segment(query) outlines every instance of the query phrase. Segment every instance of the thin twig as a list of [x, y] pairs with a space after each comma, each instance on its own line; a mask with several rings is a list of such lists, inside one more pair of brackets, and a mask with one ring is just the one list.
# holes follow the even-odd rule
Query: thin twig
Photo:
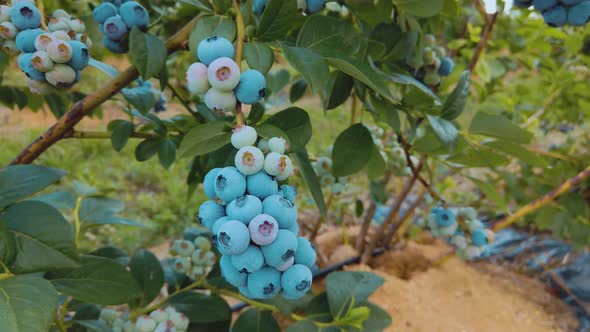
[[[111, 139], [113, 134], [112, 132], [94, 132], [78, 131], [72, 130], [66, 134], [63, 138], [66, 139]], [[159, 138], [160, 136], [148, 133], [133, 132], [129, 137], [132, 138], [146, 139], [155, 138]]]
[[[363, 221], [359, 234], [357, 238], [356, 245], [357, 252], [361, 255], [363, 253], [365, 245], [365, 238], [371, 223], [375, 215], [377, 208], [376, 202], [371, 199], [369, 208], [368, 208]], [[391, 170], [388, 170], [383, 179], [384, 186], [386, 187], [392, 176]]]
[[[312, 231], [310, 235], [310, 239], [308, 239], [312, 242], [314, 242], [318, 234], [321, 227], [325, 222], [326, 218], [322, 215], [320, 215], [316, 222]], [[329, 210], [332, 204], [334, 198], [334, 194], [332, 193], [331, 192], [326, 203], [326, 210]]]
[[483, 32], [480, 40], [473, 55], [469, 65], [469, 69], [472, 76], [474, 73], [474, 69], [475, 69], [480, 58], [483, 52], [486, 48], [489, 41], [499, 13], [497, 12], [490, 15], [485, 13], [485, 10], [484, 13], [486, 20], [486, 25]]
[[388, 232], [383, 241], [383, 246], [387, 249], [389, 248], [391, 243], [394, 239], [394, 235], [398, 239], [402, 236], [401, 231], [406, 229], [407, 224], [412, 221], [412, 217], [417, 208], [422, 204], [425, 194], [424, 186], [419, 195], [403, 216]]
[[[244, 42], [246, 38], [244, 18], [243, 17], [238, 0], [233, 0], [233, 7], [236, 11], [236, 20], [237, 34], [236, 51], [235, 60], [241, 70], [242, 59]], [[238, 127], [243, 126], [245, 123], [244, 112], [243, 114], [242, 104], [238, 102], [236, 109], [236, 123]]]

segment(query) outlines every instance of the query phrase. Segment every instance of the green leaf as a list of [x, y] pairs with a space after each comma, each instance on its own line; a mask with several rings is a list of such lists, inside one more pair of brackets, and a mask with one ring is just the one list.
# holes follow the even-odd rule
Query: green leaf
[[162, 139], [158, 138], [151, 138], [145, 140], [138, 144], [135, 150], [135, 156], [137, 160], [141, 162], [146, 161], [152, 158], [159, 150], [160, 145]]
[[351, 56], [358, 52], [361, 44], [361, 38], [359, 33], [354, 26], [343, 20], [321, 15], [311, 15], [305, 22], [297, 38], [296, 46], [313, 50], [320, 54], [327, 56], [333, 55], [338, 57], [343, 56]]
[[137, 282], [143, 293], [142, 299], [140, 303], [143, 307], [150, 303], [159, 295], [160, 291], [164, 284], [164, 273], [161, 265], [158, 259], [154, 254], [147, 250], [139, 250], [132, 258], [129, 264], [131, 274]]
[[159, 158], [161, 165], [165, 168], [169, 168], [174, 162], [176, 158], [176, 146], [175, 142], [171, 139], [162, 139], [160, 145], [158, 152]]
[[327, 208], [325, 203], [321, 185], [313, 167], [311, 164], [306, 150], [302, 150], [290, 154], [291, 158], [293, 158], [298, 167], [302, 177], [308, 188], [320, 212], [323, 216], [327, 216]]
[[234, 21], [230, 18], [225, 16], [211, 15], [199, 17], [189, 37], [189, 48], [191, 56], [195, 59], [197, 59], [197, 49], [200, 42], [205, 39], [214, 36], [222, 37], [228, 39], [230, 42], [234, 40], [236, 36], [236, 26]]
[[387, 86], [387, 83], [384, 76], [373, 68], [368, 64], [352, 58], [336, 57], [327, 57], [326, 59], [329, 65], [351, 76], [365, 84], [379, 94], [394, 104], [399, 104], [399, 100], [396, 100], [391, 94]]
[[280, 129], [288, 136], [289, 142], [292, 145], [288, 148], [293, 151], [299, 150], [305, 148], [305, 147], [311, 138], [312, 132], [312, 127], [308, 113], [302, 109], [297, 107], [291, 107], [274, 114], [265, 121], [264, 124], [272, 125]]
[[200, 10], [211, 14], [215, 13], [213, 9], [209, 3], [205, 0], [182, 0], [180, 1], [191, 5], [192, 5], [196, 7]]
[[265, 77], [267, 82], [267, 96], [273, 93], [276, 94], [280, 92], [289, 82], [291, 78], [288, 70], [284, 69], [279, 69], [281, 70], [276, 70], [272, 72], [267, 73]]
[[519, 144], [528, 144], [534, 135], [530, 132], [522, 129], [512, 122], [503, 116], [490, 114], [479, 112], [475, 116], [469, 129], [471, 133], [476, 134], [503, 139]]
[[252, 105], [251, 109], [248, 115], [247, 122], [250, 125], [254, 125], [258, 123], [261, 120], [265, 113], [265, 106], [259, 103], [255, 103], [257, 104]]
[[74, 233], [72, 227], [57, 209], [47, 204], [36, 201], [24, 201], [10, 206], [0, 214], [0, 222], [4, 223], [16, 238], [18, 251], [11, 268], [15, 273], [25, 273], [77, 267], [78, 256], [74, 240]]
[[68, 173], [64, 171], [52, 168], [33, 165], [15, 165], [0, 170], [0, 209], [21, 199], [30, 196], [35, 193], [40, 191], [59, 180]]
[[75, 322], [91, 331], [100, 332], [112, 332], [112, 329], [107, 325], [105, 321], [101, 320], [76, 320]]
[[330, 305], [329, 307], [328, 297], [326, 291], [314, 296], [307, 306], [305, 310], [306, 316], [312, 319], [317, 322], [328, 323], [333, 321], [333, 317], [330, 311]]
[[296, 1], [273, 0], [269, 0], [261, 17], [254, 39], [258, 41], [275, 41], [285, 36], [290, 30], [296, 18], [297, 10], [297, 5]]
[[142, 114], [146, 114], [148, 112], [154, 107], [158, 100], [156, 95], [151, 88], [146, 88], [143, 86], [138, 86], [140, 87], [122, 89], [121, 92], [126, 100]]
[[443, 118], [450, 121], [455, 119], [460, 116], [463, 112], [469, 95], [470, 79], [470, 71], [464, 71], [457, 85], [453, 91], [444, 104], [441, 116]]
[[280, 326], [270, 311], [265, 311], [254, 309], [249, 309], [240, 315], [234, 324], [231, 331], [234, 332], [281, 332]]
[[282, 44], [283, 53], [288, 62], [296, 71], [300, 73], [310, 87], [313, 93], [323, 94], [322, 87], [329, 78], [330, 72], [324, 57], [309, 49], [297, 47], [292, 47]]
[[409, 13], [418, 17], [430, 17], [436, 15], [442, 11], [444, 4], [444, 0], [394, 0], [394, 2], [400, 11]]
[[36, 196], [29, 199], [30, 200], [43, 202], [52, 206], [59, 210], [66, 209], [73, 209], [75, 205], [75, 200], [74, 196], [71, 192], [67, 191], [56, 191], [58, 192], [53, 192]]
[[427, 115], [428, 120], [430, 125], [436, 134], [439, 138], [444, 144], [448, 144], [452, 143], [456, 141], [458, 136], [458, 131], [452, 122], [446, 120], [435, 116]]
[[489, 147], [507, 154], [518, 159], [523, 161], [533, 166], [546, 167], [547, 163], [539, 155], [528, 150], [520, 145], [515, 144], [502, 140], [487, 142], [482, 145]]
[[158, 76], [161, 73], [165, 66], [168, 54], [166, 46], [159, 38], [151, 34], [142, 32], [141, 30], [134, 26], [130, 33], [129, 41], [130, 49], [129, 51], [132, 63], [137, 68], [143, 79], [147, 79]]
[[244, 44], [244, 55], [249, 67], [252, 69], [258, 70], [260, 72], [264, 75], [269, 71], [272, 66], [274, 62], [274, 54], [272, 50], [266, 43], [256, 42], [250, 42]]
[[296, 102], [304, 96], [307, 88], [307, 84], [306, 83], [303, 79], [300, 79], [295, 82], [292, 85], [290, 90], [289, 99], [291, 103], [295, 103]]
[[352, 305], [356, 303], [362, 303], [378, 288], [383, 284], [384, 280], [373, 273], [367, 272], [334, 272], [327, 276], [327, 294], [331, 312], [334, 317], [343, 317]]
[[369, 161], [372, 155], [373, 141], [370, 131], [364, 125], [359, 123], [350, 127], [340, 134], [335, 141], [332, 155], [333, 165], [333, 174], [337, 177], [348, 176], [361, 170]]
[[374, 144], [371, 151], [371, 156], [366, 166], [367, 173], [370, 180], [374, 180], [379, 178], [384, 175], [385, 171], [386, 171], [387, 165], [380, 152], [378, 148]]
[[498, 209], [505, 211], [507, 210], [506, 202], [502, 196], [498, 191], [495, 185], [489, 181], [483, 181], [472, 177], [468, 177], [481, 191], [482, 193], [498, 207]]
[[392, 322], [392, 319], [388, 312], [384, 310], [380, 307], [371, 303], [367, 303], [366, 305], [370, 310], [370, 314], [367, 320], [365, 320], [363, 324], [362, 331], [371, 332], [378, 332], [386, 330], [386, 328], [390, 326]]
[[50, 328], [53, 322], [58, 303], [56, 290], [50, 283], [41, 277], [29, 275], [17, 276], [0, 281], [0, 324], [3, 332], [47, 332]]
[[129, 301], [141, 297], [142, 293], [136, 281], [127, 270], [116, 261], [106, 258], [95, 256], [82, 256], [80, 268], [58, 271], [50, 273], [46, 276], [60, 292], [64, 293], [71, 296], [80, 301], [104, 305], [114, 305], [127, 303]]
[[89, 255], [107, 258], [117, 261], [121, 266], [127, 266], [130, 260], [130, 258], [126, 252], [118, 248], [110, 246], [106, 246], [97, 249], [93, 251], [88, 254]]
[[134, 131], [134, 123], [127, 121], [121, 121], [114, 127], [112, 131], [111, 142], [113, 147], [116, 151], [120, 151], [124, 148]]
[[231, 320], [231, 311], [226, 301], [219, 297], [214, 295], [209, 295], [188, 291], [179, 293], [168, 300], [168, 304], [173, 306], [180, 312], [186, 315], [192, 324], [209, 324], [215, 322], [227, 322], [228, 326], [228, 331]]
[[330, 74], [330, 78], [328, 82], [325, 86], [326, 91], [323, 94], [324, 98], [323, 101], [323, 105], [325, 110], [330, 110], [335, 108], [343, 104], [351, 95], [352, 89], [354, 85], [354, 79], [350, 76], [340, 71], [336, 70]]
[[286, 332], [320, 332], [321, 330], [318, 326], [313, 323], [314, 322], [303, 320], [305, 321], [299, 321], [294, 324], [293, 324], [288, 327]]
[[197, 126], [188, 132], [182, 141], [178, 153], [182, 157], [194, 157], [210, 153], [221, 148], [227, 144], [230, 143], [231, 133], [224, 131], [226, 126], [225, 121], [216, 121]]
[[17, 252], [16, 240], [15, 235], [11, 232], [9, 230], [5, 223], [0, 220], [0, 262], [9, 267], [13, 262], [16, 256]]
[[405, 32], [401, 32], [401, 35], [399, 39], [394, 45], [389, 55], [387, 56], [389, 59], [398, 61], [407, 59], [409, 57], [415, 52], [418, 41], [419, 36], [418, 31], [407, 31]]
[[109, 218], [123, 211], [125, 206], [124, 202], [120, 200], [100, 197], [89, 197], [91, 198], [86, 198], [82, 201], [79, 212], [79, 217], [82, 222], [86, 222], [90, 223], [95, 222], [100, 222], [101, 220]]
[[359, 329], [363, 329], [363, 323], [369, 318], [370, 314], [370, 308], [366, 306], [359, 306], [361, 307], [356, 307], [349, 311], [347, 315], [339, 320], [341, 324]]
[[347, 1], [346, 5], [350, 7], [355, 14], [364, 21], [371, 25], [376, 25], [383, 22], [391, 22], [392, 12], [393, 8], [392, 1]]
[[396, 131], [399, 131], [401, 127], [401, 123], [399, 115], [399, 111], [396, 106], [381, 96], [370, 93], [366, 105], [368, 110], [372, 111], [374, 116], [376, 120], [384, 122]]

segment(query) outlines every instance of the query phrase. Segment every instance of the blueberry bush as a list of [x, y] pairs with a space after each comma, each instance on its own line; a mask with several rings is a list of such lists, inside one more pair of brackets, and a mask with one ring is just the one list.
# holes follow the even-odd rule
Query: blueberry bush
[[[354, 262], [370, 263], [374, 255], [423, 230], [449, 243], [455, 254], [467, 261], [483, 257], [497, 230], [513, 225], [546, 231], [584, 247], [590, 240], [590, 198], [586, 123], [589, 50], [590, 0], [515, 1], [513, 5], [475, 0], [265, 0], [45, 1], [14, 0], [0, 6], [0, 67], [3, 71], [0, 100], [8, 109], [51, 110], [57, 121], [0, 170], [0, 327], [7, 332], [85, 331], [114, 332], [233, 331], [383, 331], [396, 319], [367, 299], [384, 281], [370, 272], [333, 272], [321, 262], [315, 239], [325, 225], [342, 224], [344, 242], [348, 243], [346, 217], [360, 226], [354, 245], [359, 254]], [[189, 194], [172, 200], [187, 200], [190, 211], [177, 216], [181, 230], [184, 237], [172, 240], [165, 257], [144, 248], [128, 252], [112, 245], [95, 247], [89, 239], [98, 230], [108, 237], [142, 224], [126, 214], [124, 202], [71, 178], [62, 170], [33, 163], [46, 151], [63, 139], [109, 139], [114, 151], [130, 150], [132, 139], [137, 163], [157, 159], [162, 168], [150, 170], [160, 174], [177, 162], [187, 166], [183, 178], [161, 176], [169, 182], [184, 183]], [[110, 122], [105, 132], [88, 132], [76, 127], [86, 117], [103, 117], [105, 103], [121, 110], [122, 117]], [[331, 132], [315, 121], [314, 107], [331, 119]], [[301, 223], [302, 207], [317, 210], [312, 222]], [[63, 190], [63, 180], [73, 182], [73, 190]], [[195, 191], [208, 200], [194, 204]], [[92, 162], [108, 165], [98, 154]], [[230, 308], [230, 298], [243, 304]], [[172, 102], [178, 112], [166, 113]], [[325, 278], [325, 286], [313, 281]]]

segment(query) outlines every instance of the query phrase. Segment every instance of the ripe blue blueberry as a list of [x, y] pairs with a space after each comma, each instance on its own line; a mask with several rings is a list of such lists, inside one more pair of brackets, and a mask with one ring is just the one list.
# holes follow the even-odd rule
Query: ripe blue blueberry
[[280, 228], [287, 228], [291, 226], [297, 222], [297, 210], [292, 202], [286, 199], [281, 195], [273, 195], [266, 198], [262, 203], [263, 207], [263, 212], [272, 216], [276, 219], [278, 223]]
[[224, 202], [228, 203], [235, 199], [244, 195], [246, 190], [246, 178], [234, 167], [225, 167], [220, 171], [215, 179], [215, 192], [218, 198]]
[[36, 38], [40, 35], [44, 33], [45, 31], [41, 29], [30, 29], [28, 30], [24, 30], [19, 33], [16, 37], [16, 43], [17, 47], [21, 52], [26, 53], [36, 52], [35, 42]]
[[252, 8], [252, 12], [257, 15], [261, 15], [264, 11], [267, 4], [268, 0], [254, 0], [253, 6]]
[[292, 186], [288, 185], [281, 185], [280, 190], [280, 194], [286, 199], [293, 204], [295, 203], [295, 200], [297, 193], [296, 189]]
[[133, 27], [137, 27], [141, 29], [146, 29], [149, 25], [149, 15], [147, 11], [143, 6], [138, 3], [134, 1], [127, 1], [121, 5], [119, 9], [119, 13], [121, 17], [129, 29], [132, 29]]
[[307, 0], [307, 10], [312, 14], [320, 11], [324, 9], [326, 2], [326, 0]]
[[568, 20], [569, 24], [576, 26], [581, 26], [587, 24], [590, 19], [590, 1], [584, 1], [570, 8], [569, 9], [568, 16]]
[[304, 265], [310, 268], [314, 265], [317, 257], [317, 254], [314, 247], [311, 242], [307, 239], [302, 237], [297, 237], [298, 246], [297, 244], [297, 250], [295, 254], [295, 263]]
[[224, 278], [227, 282], [235, 287], [245, 287], [247, 283], [248, 275], [247, 273], [243, 273], [236, 269], [233, 265], [231, 261], [231, 257], [223, 255], [220, 259], [220, 265], [221, 273]]
[[19, 2], [13, 5], [10, 11], [10, 19], [13, 24], [18, 28], [22, 30], [30, 29], [34, 29], [38, 28], [41, 24], [41, 15], [40, 11], [36, 8], [34, 4], [29, 2], [23, 1], [24, 2]]
[[103, 45], [110, 51], [117, 54], [122, 54], [127, 52], [128, 50], [128, 43], [121, 42], [109, 39], [106, 35], [103, 38]]
[[254, 104], [266, 96], [266, 81], [264, 75], [256, 70], [248, 70], [242, 73], [238, 84], [235, 90], [236, 97], [241, 103], [246, 104]]
[[558, 4], [558, 0], [533, 0], [533, 4], [534, 8], [540, 11], [544, 11], [557, 5]]
[[120, 15], [115, 16], [111, 17], [106, 20], [102, 27], [102, 31], [105, 36], [110, 39], [118, 41], [122, 39], [130, 31]]
[[248, 226], [250, 237], [253, 242], [258, 245], [266, 245], [270, 244], [275, 241], [278, 234], [279, 228], [277, 221], [271, 216], [266, 214], [260, 214], [251, 220]]
[[239, 271], [245, 273], [251, 273], [260, 269], [264, 266], [264, 258], [261, 251], [258, 246], [254, 245], [250, 245], [244, 252], [238, 255], [231, 256], [231, 261], [234, 267]]
[[251, 220], [262, 213], [262, 203], [258, 197], [250, 195], [246, 195], [241, 197], [237, 198], [228, 204], [226, 208], [226, 212], [228, 217], [233, 220], [238, 220], [242, 222], [247, 226]]
[[211, 230], [212, 236], [212, 241], [216, 246], [217, 244], [217, 236], [219, 233], [219, 229], [226, 223], [231, 220], [226, 216], [215, 221]]
[[42, 72], [34, 68], [31, 62], [32, 56], [33, 58], [33, 53], [22, 53], [18, 58], [18, 65], [21, 70], [31, 79], [37, 81], [45, 81], [45, 74]]
[[283, 228], [291, 232], [295, 235], [298, 236], [299, 234], [299, 226], [297, 222], [295, 222], [290, 226], [286, 228]]
[[452, 225], [456, 222], [456, 218], [455, 215], [451, 210], [443, 208], [436, 208], [432, 210], [432, 213], [437, 224], [442, 227], [447, 227]]
[[287, 230], [280, 229], [274, 242], [268, 245], [261, 246], [261, 250], [264, 256], [266, 262], [269, 266], [276, 267], [281, 265], [286, 262], [294, 256], [297, 249], [297, 237], [291, 232]]
[[554, 7], [549, 9], [543, 12], [543, 17], [546, 24], [552, 27], [560, 27], [568, 22], [568, 14], [567, 10], [563, 7], [559, 6]]
[[222, 169], [223, 168], [214, 168], [207, 173], [204, 178], [203, 185], [204, 191], [207, 197], [211, 199], [216, 199], [217, 197], [216, 193], [215, 192], [215, 180], [217, 176]]
[[235, 51], [234, 47], [230, 41], [222, 37], [213, 36], [205, 39], [199, 43], [197, 50], [197, 55], [201, 62], [208, 66], [217, 59], [224, 57], [229, 58], [233, 58]]
[[295, 264], [283, 273], [281, 279], [281, 286], [284, 292], [288, 295], [292, 297], [303, 296], [311, 287], [312, 282], [313, 278], [311, 271], [307, 266], [299, 264]]
[[75, 70], [82, 70], [88, 66], [89, 60], [89, 51], [87, 45], [79, 41], [74, 40], [68, 42], [72, 49], [72, 58], [67, 64]]
[[219, 219], [226, 216], [225, 209], [215, 201], [205, 201], [199, 208], [198, 214], [198, 218], [201, 224], [211, 230], [212, 230], [215, 222]]
[[275, 179], [267, 174], [263, 171], [247, 177], [247, 189], [248, 193], [257, 197], [263, 200], [268, 197], [277, 193], [278, 185]]
[[479, 229], [472, 232], [472, 234], [471, 239], [473, 244], [477, 246], [483, 246], [487, 244], [488, 244], [488, 240], [486, 232], [483, 229]]
[[226, 255], [237, 255], [243, 253], [248, 248], [250, 241], [249, 231], [246, 225], [239, 221], [235, 220], [230, 220], [221, 226], [217, 235], [217, 244], [220, 252]]
[[290, 268], [290, 267], [294, 265], [295, 259], [294, 257], [291, 257], [288, 261], [276, 267], [275, 267], [278, 271], [283, 272]]
[[445, 57], [441, 60], [441, 64], [438, 70], [438, 74], [441, 76], [448, 76], [453, 70], [455, 65], [453, 60], [449, 57]]
[[261, 150], [256, 147], [252, 146], [245, 146], [240, 148], [235, 157], [234, 160], [236, 168], [243, 174], [247, 176], [249, 175], [253, 175], [259, 172], [263, 169], [265, 160], [264, 156]]
[[271, 267], [266, 267], [254, 272], [248, 276], [247, 286], [250, 293], [254, 298], [261, 299], [268, 299], [273, 297], [280, 292], [281, 288], [281, 273], [275, 269]]
[[254, 299], [254, 297], [249, 291], [247, 286], [241, 286], [243, 287], [238, 287], [239, 292], [245, 297], [250, 299]]
[[117, 15], [117, 7], [115, 7], [112, 3], [104, 2], [103, 3], [96, 7], [93, 11], [93, 16], [95, 21], [99, 24], [103, 24], [107, 19], [116, 15]]

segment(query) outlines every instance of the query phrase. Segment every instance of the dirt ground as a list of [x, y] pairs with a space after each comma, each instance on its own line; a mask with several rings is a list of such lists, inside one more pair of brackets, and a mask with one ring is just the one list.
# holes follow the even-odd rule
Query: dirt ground
[[[444, 243], [419, 244], [411, 242], [403, 249], [389, 252], [374, 260], [371, 266], [362, 265], [348, 266], [347, 270], [373, 271], [385, 279], [384, 285], [369, 299], [384, 308], [393, 317], [393, 325], [386, 331], [407, 332], [430, 332], [434, 331], [447, 332], [541, 332], [574, 331], [577, 326], [577, 322], [571, 310], [562, 302], [548, 293], [540, 282], [486, 263], [469, 264], [453, 256], [437, 267], [430, 267], [432, 263], [450, 250]], [[354, 254], [352, 248], [346, 249], [339, 244], [340, 230], [321, 234], [318, 240], [319, 249], [327, 255], [330, 263]]]

